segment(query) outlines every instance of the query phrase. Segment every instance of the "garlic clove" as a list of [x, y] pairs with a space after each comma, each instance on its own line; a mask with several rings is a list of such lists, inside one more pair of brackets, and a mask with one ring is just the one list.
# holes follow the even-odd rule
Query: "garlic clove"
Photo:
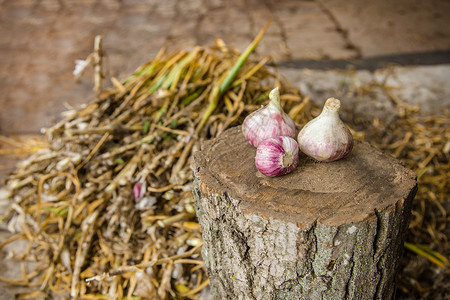
[[280, 136], [289, 136], [295, 139], [296, 135], [296, 125], [292, 118], [284, 112], [280, 102], [280, 95], [278, 87], [271, 91], [269, 95], [270, 101], [268, 105], [255, 111], [246, 117], [242, 126], [242, 131], [248, 142], [256, 148], [263, 140], [273, 137]]
[[307, 155], [317, 160], [326, 162], [338, 160], [347, 155], [351, 150], [353, 146], [353, 138], [351, 132], [339, 117], [340, 101], [334, 98], [328, 98], [320, 115], [306, 124], [299, 133], [297, 138], [300, 149], [303, 152]]
[[298, 164], [299, 158], [299, 150], [297, 142], [293, 138], [286, 136], [276, 136], [278, 137], [269, 138], [265, 140], [258, 145], [255, 160], [255, 164], [258, 170], [263, 174], [270, 177], [274, 177], [283, 175], [292, 172]]

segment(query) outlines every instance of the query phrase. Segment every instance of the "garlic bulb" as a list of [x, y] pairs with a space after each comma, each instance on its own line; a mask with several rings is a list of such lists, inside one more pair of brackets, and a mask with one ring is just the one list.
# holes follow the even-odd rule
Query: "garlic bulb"
[[340, 101], [334, 98], [328, 98], [320, 115], [306, 124], [299, 133], [297, 138], [300, 149], [303, 152], [307, 155], [319, 161], [334, 161], [342, 158], [350, 152], [353, 146], [353, 138], [349, 130], [339, 117]]
[[293, 138], [286, 136], [276, 136], [278, 137], [269, 138], [263, 141], [258, 145], [255, 160], [255, 164], [258, 170], [263, 174], [271, 177], [280, 176], [289, 173], [294, 170], [298, 163], [299, 159], [299, 151], [297, 142]]
[[242, 131], [245, 137], [250, 144], [256, 147], [263, 141], [268, 138], [279, 136], [289, 136], [295, 139], [296, 131], [296, 126], [291, 117], [284, 112], [281, 106], [279, 90], [278, 87], [271, 91], [269, 95], [270, 101], [268, 105], [255, 111], [246, 117], [242, 126]]

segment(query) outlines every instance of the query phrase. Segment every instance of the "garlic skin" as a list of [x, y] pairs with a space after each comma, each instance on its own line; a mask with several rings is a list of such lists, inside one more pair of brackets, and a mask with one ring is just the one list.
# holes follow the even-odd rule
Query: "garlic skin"
[[296, 125], [292, 118], [284, 112], [280, 102], [280, 96], [278, 87], [277, 87], [271, 91], [269, 95], [270, 101], [268, 105], [257, 110], [247, 116], [244, 121], [242, 127], [242, 131], [245, 137], [250, 144], [256, 147], [263, 141], [269, 138], [279, 136], [289, 136], [295, 139], [296, 135]]
[[299, 159], [299, 149], [296, 140], [287, 136], [276, 136], [278, 137], [269, 138], [260, 143], [257, 149], [255, 160], [255, 164], [258, 170], [263, 174], [270, 177], [274, 177], [283, 175], [289, 173], [294, 170], [298, 163]]
[[320, 115], [306, 124], [299, 133], [297, 138], [300, 149], [303, 152], [307, 155], [319, 161], [328, 162], [338, 160], [347, 155], [351, 150], [353, 146], [353, 138], [351, 133], [347, 127], [342, 121], [339, 116], [340, 102], [338, 99], [332, 98], [328, 98]]

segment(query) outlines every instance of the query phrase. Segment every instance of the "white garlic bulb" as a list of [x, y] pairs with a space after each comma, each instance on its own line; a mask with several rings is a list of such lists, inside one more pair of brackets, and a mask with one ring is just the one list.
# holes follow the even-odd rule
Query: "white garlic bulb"
[[296, 127], [295, 123], [290, 116], [285, 113], [281, 107], [279, 90], [278, 87], [271, 91], [269, 95], [270, 101], [268, 105], [255, 111], [246, 117], [242, 126], [242, 131], [248, 142], [256, 148], [262, 141], [272, 137], [283, 136], [289, 136], [295, 139], [296, 131]]
[[306, 124], [299, 133], [297, 138], [300, 149], [303, 152], [307, 155], [317, 160], [326, 162], [338, 160], [342, 158], [350, 152], [353, 146], [353, 138], [351, 133], [347, 127], [342, 121], [339, 116], [340, 102], [338, 99], [332, 98], [328, 98], [320, 115]]

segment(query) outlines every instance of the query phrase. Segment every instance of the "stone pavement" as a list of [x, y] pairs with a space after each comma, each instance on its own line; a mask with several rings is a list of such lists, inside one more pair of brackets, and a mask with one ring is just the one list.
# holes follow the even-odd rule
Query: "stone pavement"
[[[398, 68], [392, 84], [412, 87], [404, 91], [404, 96], [419, 102], [425, 109], [448, 105], [450, 97], [449, 85], [450, 64], [450, 0], [389, 0], [369, 1], [347, 0], [179, 0], [0, 0], [0, 136], [37, 136], [41, 128], [52, 126], [68, 106], [76, 106], [93, 100], [93, 81], [89, 72], [77, 82], [72, 75], [75, 59], [83, 59], [92, 52], [94, 37], [100, 34], [104, 36], [104, 44], [106, 77], [124, 78], [145, 62], [154, 57], [161, 47], [168, 44], [170, 48], [187, 48], [197, 45], [211, 45], [216, 38], [222, 38], [226, 43], [242, 51], [270, 18], [274, 20], [255, 52], [260, 55], [271, 55], [282, 67], [281, 72], [311, 97], [322, 97], [328, 91], [337, 89], [343, 79], [339, 71], [330, 70], [324, 71], [305, 70], [303, 66], [318, 66], [322, 68], [347, 68], [350, 63], [361, 69], [369, 68], [373, 61], [390, 62], [408, 58], [407, 64], [414, 62], [439, 65], [431, 66]], [[0, 155], [0, 187], [6, 175], [20, 158]], [[354, 75], [360, 80], [375, 78], [378, 74], [363, 70]], [[387, 101], [381, 109], [389, 110]], [[4, 256], [0, 252], [0, 268]], [[5, 144], [0, 142], [0, 154]], [[443, 105], [439, 99], [447, 100]]]

